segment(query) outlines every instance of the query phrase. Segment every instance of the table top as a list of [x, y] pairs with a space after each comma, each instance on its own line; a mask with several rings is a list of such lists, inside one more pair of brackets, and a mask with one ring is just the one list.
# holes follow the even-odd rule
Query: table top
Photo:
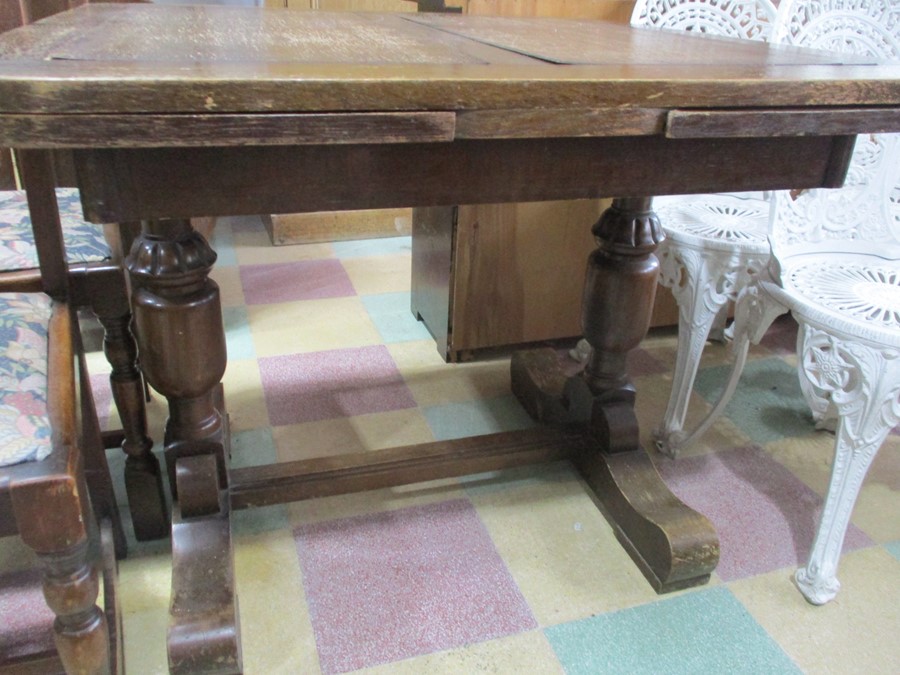
[[301, 12], [229, 6], [88, 5], [0, 35], [0, 114], [197, 113], [288, 113], [324, 111], [451, 111], [544, 108], [750, 108], [762, 106], [900, 106], [900, 68], [863, 61], [839, 64], [832, 55], [787, 47], [638, 28], [596, 21], [479, 17], [452, 15]]

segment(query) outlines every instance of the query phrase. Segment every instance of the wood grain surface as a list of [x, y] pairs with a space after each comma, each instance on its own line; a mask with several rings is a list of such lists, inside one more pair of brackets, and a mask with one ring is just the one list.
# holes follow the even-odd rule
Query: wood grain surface
[[[209, 6], [88, 5], [0, 36], [0, 113], [265, 113], [400, 110], [494, 110], [544, 108], [592, 110], [622, 107], [682, 108], [724, 108], [900, 105], [900, 66], [835, 65], [834, 58], [806, 50], [639, 29], [602, 21], [401, 14], [309, 12]], [[5, 124], [0, 121], [0, 141], [5, 136]]]

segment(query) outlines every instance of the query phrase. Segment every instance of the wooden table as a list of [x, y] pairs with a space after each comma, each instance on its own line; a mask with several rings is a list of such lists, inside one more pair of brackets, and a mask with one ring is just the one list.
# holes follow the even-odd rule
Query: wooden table
[[[824, 54], [591, 22], [447, 16], [301, 13], [232, 8], [93, 5], [14, 31], [0, 38], [0, 144], [19, 148], [36, 231], [51, 236], [58, 226], [47, 173], [62, 150], [74, 158], [87, 217], [96, 222], [143, 221], [143, 231], [128, 260], [142, 366], [151, 385], [167, 397], [171, 413], [166, 433], [168, 467], [179, 497], [173, 524], [174, 590], [168, 650], [173, 671], [238, 671], [240, 656], [230, 550], [229, 510], [566, 458], [576, 460], [629, 553], [660, 592], [706, 582], [718, 559], [718, 541], [708, 521], [682, 504], [666, 489], [639, 443], [625, 358], [646, 333], [658, 273], [654, 250], [663, 236], [649, 194], [839, 186], [857, 133], [900, 130], [900, 68], [868, 64], [840, 65]], [[362, 454], [227, 471], [228, 435], [220, 382], [227, 361], [218, 290], [208, 276], [216, 255], [188, 222], [188, 217], [596, 197], [618, 197], [592, 230], [599, 246], [590, 257], [584, 299], [584, 332], [595, 352], [584, 372], [566, 379], [543, 353], [514, 358], [513, 387], [532, 412], [557, 424], [532, 430]], [[146, 481], [132, 481], [130, 492], [135, 518], [142, 518], [141, 500], [153, 500], [156, 478], [148, 467]]]

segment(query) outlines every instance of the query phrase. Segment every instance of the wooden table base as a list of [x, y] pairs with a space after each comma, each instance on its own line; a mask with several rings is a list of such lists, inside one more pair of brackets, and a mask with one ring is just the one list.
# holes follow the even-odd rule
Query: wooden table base
[[[664, 593], [706, 583], [718, 563], [719, 545], [715, 530], [707, 519], [680, 501], [665, 485], [646, 452], [640, 446], [617, 452], [610, 452], [602, 448], [585, 433], [573, 460], [591, 489], [620, 542], [657, 592]], [[513, 391], [534, 419], [570, 430], [575, 426], [585, 426], [566, 394], [567, 383], [575, 376], [566, 375], [555, 350], [539, 349], [515, 353], [511, 366]]]

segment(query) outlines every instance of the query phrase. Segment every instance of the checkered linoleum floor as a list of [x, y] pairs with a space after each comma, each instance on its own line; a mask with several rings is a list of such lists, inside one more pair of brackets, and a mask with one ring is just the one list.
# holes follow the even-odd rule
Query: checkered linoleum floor
[[[813, 428], [797, 386], [793, 352], [794, 330], [790, 322], [780, 322], [754, 354], [730, 410], [697, 446], [676, 462], [656, 455], [661, 473], [678, 496], [713, 520], [721, 540], [722, 560], [709, 586], [657, 597], [624, 552], [570, 465], [557, 464], [235, 513], [236, 569], [246, 674], [284, 673], [896, 673], [900, 660], [900, 518], [900, 435], [891, 435], [871, 471], [854, 514], [840, 570], [843, 587], [835, 602], [820, 608], [807, 604], [790, 582], [794, 568], [807, 556], [828, 476], [833, 437]], [[233, 467], [356, 451], [518, 428], [532, 423], [509, 393], [508, 359], [444, 365], [429, 334], [409, 314], [410, 240], [403, 238], [273, 248], [258, 219], [222, 219], [212, 240], [220, 256], [213, 275], [222, 290], [229, 354], [225, 385], [234, 436]], [[166, 542], [135, 545], [120, 569], [127, 671], [140, 674], [166, 672], [165, 635], [170, 563]], [[672, 330], [650, 335], [632, 361], [642, 428], [651, 429], [664, 412], [676, 345]], [[710, 404], [729, 358], [724, 346], [708, 346], [693, 402], [694, 414]], [[111, 414], [102, 354], [91, 355], [97, 399], [104, 414]], [[154, 438], [161, 439], [165, 412], [157, 395], [149, 411]], [[122, 458], [111, 452], [114, 472], [121, 474]]]

